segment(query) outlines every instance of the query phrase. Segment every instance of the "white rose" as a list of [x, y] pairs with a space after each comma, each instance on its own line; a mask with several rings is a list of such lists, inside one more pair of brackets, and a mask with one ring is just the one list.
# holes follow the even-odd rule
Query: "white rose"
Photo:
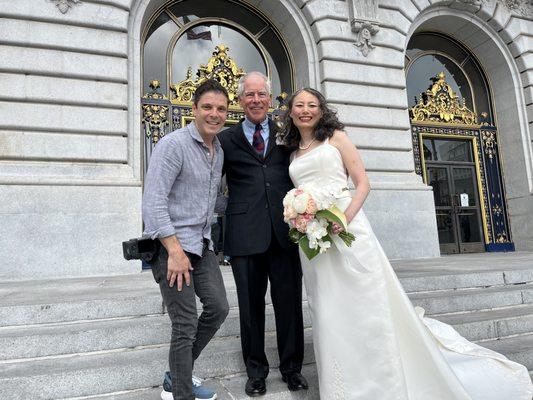
[[286, 194], [283, 200], [283, 206], [285, 207], [292, 206], [292, 202], [294, 201], [294, 195], [295, 189], [292, 189]]
[[290, 220], [297, 217], [298, 215], [294, 209], [289, 205], [290, 206], [285, 206], [283, 214], [284, 216], [284, 221], [288, 223], [289, 221]]
[[306, 193], [302, 193], [294, 198], [293, 204], [292, 204], [294, 209], [297, 213], [301, 214], [305, 212], [307, 208], [307, 204], [309, 199], [309, 195]]

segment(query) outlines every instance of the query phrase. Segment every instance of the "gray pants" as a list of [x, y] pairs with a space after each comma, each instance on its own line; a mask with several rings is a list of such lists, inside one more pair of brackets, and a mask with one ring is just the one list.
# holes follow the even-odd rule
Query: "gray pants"
[[[151, 267], [155, 280], [159, 284], [162, 297], [172, 324], [172, 330], [169, 357], [169, 364], [172, 380], [172, 391], [175, 400], [195, 400], [192, 389], [192, 373], [194, 362], [222, 324], [227, 316], [229, 309], [222, 275], [215, 254], [205, 246], [201, 257], [190, 253], [186, 253], [190, 260], [193, 268], [190, 287], [183, 284], [182, 292], [178, 292], [176, 283], [172, 288], [168, 286], [167, 273], [168, 254], [162, 245], [158, 257]], [[199, 318], [197, 314], [196, 296], [198, 296], [203, 306], [203, 310]]]

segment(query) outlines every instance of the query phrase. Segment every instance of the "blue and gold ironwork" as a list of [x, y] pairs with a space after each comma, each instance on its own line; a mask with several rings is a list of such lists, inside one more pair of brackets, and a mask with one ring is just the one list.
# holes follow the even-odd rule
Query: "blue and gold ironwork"
[[169, 109], [167, 97], [159, 93], [160, 83], [158, 80], [153, 80], [150, 84], [151, 91], [143, 96], [142, 113], [143, 113], [142, 120], [146, 137], [151, 140], [153, 144], [157, 143], [159, 139], [165, 135], [165, 129], [168, 125], [168, 111]]
[[424, 182], [428, 183], [423, 146], [424, 138], [434, 138], [471, 141], [472, 145], [477, 182], [485, 249], [487, 251], [513, 251], [514, 247], [509, 226], [504, 187], [500, 165], [500, 159], [497, 128], [488, 122], [486, 113], [481, 113], [478, 118], [468, 110], [445, 81], [445, 74], [441, 73], [433, 79], [433, 83], [414, 107], [410, 109], [411, 127], [415, 168], [415, 172], [423, 178]]
[[446, 81], [444, 72], [440, 72], [436, 77], [431, 78], [433, 83], [426, 92], [420, 94], [420, 98], [415, 106], [410, 109], [410, 117], [412, 122], [417, 123], [437, 123], [456, 124], [473, 125], [478, 123], [477, 117], [473, 111], [469, 110], [465, 103], [464, 99], [460, 100], [458, 96], [452, 88]]
[[[142, 122], [145, 135], [144, 148], [144, 171], [146, 172], [149, 159], [153, 149], [161, 137], [170, 132], [180, 128], [194, 120], [192, 108], [193, 104], [192, 100], [197, 87], [208, 79], [215, 79], [223, 85], [228, 91], [230, 102], [227, 118], [226, 125], [232, 125], [237, 123], [244, 117], [244, 113], [238, 102], [237, 93], [238, 80], [246, 74], [228, 54], [229, 48], [224, 45], [218, 45], [207, 63], [200, 66], [196, 74], [197, 78], [193, 79], [192, 67], [188, 68], [186, 79], [176, 84], [171, 84], [171, 99], [160, 93], [160, 83], [157, 79], [150, 82], [151, 91], [143, 96], [141, 100], [142, 110]], [[275, 108], [269, 110], [269, 114], [276, 120], [286, 109], [287, 93], [283, 92], [277, 98], [279, 105]]]
[[196, 74], [197, 78], [193, 80], [192, 75], [192, 68], [189, 66], [187, 73], [186, 79], [176, 84], [170, 85], [172, 95], [171, 100], [173, 103], [188, 102], [192, 102], [193, 95], [197, 87], [208, 79], [216, 79], [228, 92], [230, 101], [230, 105], [238, 106], [237, 91], [238, 80], [246, 74], [243, 69], [238, 67], [236, 63], [232, 58], [228, 56], [229, 47], [224, 45], [218, 45], [207, 63], [199, 66]]
[[511, 235], [508, 223], [507, 209], [505, 200], [504, 187], [500, 165], [500, 159], [496, 128], [492, 126], [484, 126], [480, 131], [480, 136], [483, 141], [483, 152], [485, 157], [486, 183], [490, 195], [489, 200], [491, 207], [491, 220], [495, 237], [495, 241], [499, 246], [509, 250], [515, 248], [510, 239]]

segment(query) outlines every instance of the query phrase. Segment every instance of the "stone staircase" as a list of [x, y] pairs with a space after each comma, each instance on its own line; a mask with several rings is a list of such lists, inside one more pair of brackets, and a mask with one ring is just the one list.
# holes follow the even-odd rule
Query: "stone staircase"
[[[0, 282], [0, 399], [86, 399], [158, 400], [162, 377], [167, 365], [170, 324], [162, 306], [160, 294], [150, 272], [135, 275], [18, 282]], [[438, 259], [405, 261], [393, 263], [403, 285], [414, 304], [425, 308], [427, 314], [452, 325], [464, 336], [502, 353], [533, 370], [533, 253], [511, 253], [443, 257]], [[217, 390], [220, 399], [246, 399], [243, 388], [246, 379], [240, 349], [237, 297], [230, 269], [222, 266], [231, 311], [224, 325], [196, 363], [195, 373], [208, 379], [208, 384]], [[268, 391], [264, 399], [318, 399], [318, 387], [312, 347], [310, 319], [304, 295], [305, 340], [306, 344], [304, 373], [312, 387], [305, 393], [289, 393], [274, 367], [268, 379]], [[277, 360], [272, 306], [267, 306], [267, 356], [275, 368]]]

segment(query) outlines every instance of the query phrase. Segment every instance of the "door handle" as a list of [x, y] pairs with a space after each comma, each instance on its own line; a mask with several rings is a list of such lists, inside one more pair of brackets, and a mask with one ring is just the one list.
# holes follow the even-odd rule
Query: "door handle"
[[452, 194], [451, 196], [451, 200], [453, 212], [457, 214], [459, 211], [460, 206], [460, 202], [459, 195], [457, 194]]

